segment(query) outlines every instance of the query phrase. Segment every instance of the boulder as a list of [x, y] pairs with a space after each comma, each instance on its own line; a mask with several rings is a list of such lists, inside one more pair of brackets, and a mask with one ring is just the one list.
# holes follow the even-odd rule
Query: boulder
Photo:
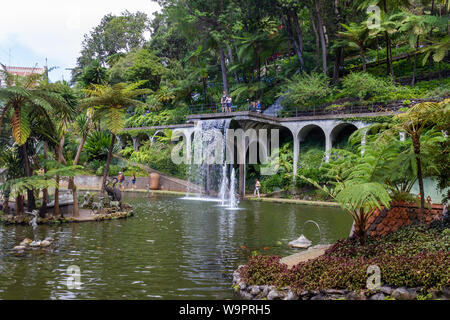
[[416, 299], [417, 295], [418, 294], [414, 291], [416, 290], [409, 290], [404, 287], [401, 287], [394, 290], [391, 295], [394, 298], [400, 300], [412, 300]]
[[269, 300], [274, 300], [279, 298], [279, 294], [276, 290], [272, 290], [268, 293], [267, 298]]
[[25, 246], [29, 245], [34, 241], [28, 238], [25, 238], [20, 244], [20, 246]]
[[22, 251], [26, 249], [26, 246], [20, 245], [19, 246], [15, 246], [13, 249], [13, 250], [18, 251]]
[[261, 290], [260, 290], [259, 286], [253, 286], [250, 291], [250, 295], [251, 293], [254, 297], [255, 296], [259, 294]]
[[291, 291], [288, 291], [287, 295], [286, 296], [283, 300], [297, 300], [299, 299], [298, 295]]
[[373, 295], [368, 299], [371, 300], [383, 300], [385, 299], [385, 295], [382, 293], [377, 293]]
[[34, 241], [30, 243], [30, 247], [40, 247], [41, 243], [41, 241]]
[[391, 287], [387, 286], [381, 286], [379, 289], [379, 291], [387, 295], [391, 295], [393, 291], [393, 289]]
[[51, 242], [47, 240], [43, 240], [42, 242], [41, 240], [40, 246], [43, 247], [47, 247], [51, 245]]

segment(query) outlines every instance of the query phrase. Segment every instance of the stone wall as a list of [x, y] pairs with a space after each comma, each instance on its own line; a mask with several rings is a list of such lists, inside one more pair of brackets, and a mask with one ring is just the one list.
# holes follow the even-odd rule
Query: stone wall
[[446, 286], [439, 290], [434, 290], [429, 292], [420, 287], [414, 288], [401, 287], [397, 288], [385, 285], [373, 290], [350, 291], [343, 289], [309, 290], [295, 291], [288, 287], [278, 288], [272, 285], [247, 285], [240, 276], [239, 270], [241, 266], [233, 273], [233, 288], [236, 295], [240, 298], [246, 300], [387, 300], [391, 299], [402, 300], [415, 300], [421, 297], [427, 297], [427, 299], [439, 299], [446, 300], [450, 299], [450, 287]]
[[[186, 181], [164, 175], [160, 175], [159, 182], [159, 190], [171, 191], [186, 192], [189, 186], [191, 191], [197, 190], [197, 186], [193, 185]], [[93, 176], [81, 175], [75, 177], [75, 183], [79, 190], [85, 188], [89, 189], [101, 189], [102, 181], [102, 176]], [[136, 177], [136, 183], [135, 188], [145, 190], [150, 182], [149, 177]], [[131, 177], [126, 176], [124, 184], [125, 189], [131, 189], [132, 186], [131, 181]], [[67, 181], [61, 182], [62, 188], [67, 187]]]
[[[398, 202], [392, 204], [389, 210], [385, 208], [376, 211], [369, 217], [368, 224], [368, 235], [374, 237], [382, 236], [395, 231], [401, 227], [420, 222], [421, 221], [420, 208], [416, 203], [402, 203]], [[442, 218], [443, 206], [438, 204], [426, 203], [426, 208], [424, 212], [424, 223], [429, 224], [435, 220], [439, 220]]]

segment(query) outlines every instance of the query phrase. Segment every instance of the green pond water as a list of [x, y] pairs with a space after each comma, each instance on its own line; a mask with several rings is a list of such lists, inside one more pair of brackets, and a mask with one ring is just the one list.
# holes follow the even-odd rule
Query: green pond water
[[[322, 243], [330, 243], [347, 236], [351, 227], [351, 218], [340, 209], [284, 204], [244, 201], [239, 205], [242, 210], [232, 211], [219, 207], [213, 202], [183, 200], [176, 197], [160, 196], [147, 198], [142, 194], [126, 194], [125, 200], [134, 206], [135, 216], [129, 219], [100, 222], [77, 223], [53, 226], [38, 226], [39, 238], [50, 236], [56, 240], [52, 248], [27, 251], [23, 256], [16, 256], [11, 249], [26, 237], [32, 237], [31, 226], [0, 226], [0, 299], [233, 299], [232, 282], [232, 272], [240, 265], [245, 263], [254, 250], [266, 255], [290, 255], [301, 249], [290, 249], [286, 243], [299, 237], [303, 233], [316, 245], [320, 239], [316, 226], [309, 223], [304, 226], [304, 222], [311, 219], [319, 224], [323, 234]], [[79, 266], [81, 274], [81, 288], [69, 289], [67, 285], [67, 268], [73, 265]]]

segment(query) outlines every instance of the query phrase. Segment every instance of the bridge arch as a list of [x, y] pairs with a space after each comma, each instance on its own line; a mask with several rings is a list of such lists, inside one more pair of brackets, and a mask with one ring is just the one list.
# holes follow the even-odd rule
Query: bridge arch
[[340, 146], [343, 142], [347, 142], [350, 135], [357, 130], [358, 130], [358, 128], [355, 124], [347, 122], [342, 122], [333, 127], [333, 128], [330, 133], [331, 146], [336, 147]]

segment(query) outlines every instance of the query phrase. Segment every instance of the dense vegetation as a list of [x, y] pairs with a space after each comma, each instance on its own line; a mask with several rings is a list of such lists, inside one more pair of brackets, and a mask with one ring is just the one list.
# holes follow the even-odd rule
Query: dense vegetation
[[366, 289], [367, 269], [369, 265], [378, 265], [381, 269], [381, 284], [397, 287], [405, 286], [410, 287], [422, 287], [425, 295], [427, 290], [441, 288], [450, 282], [448, 261], [450, 257], [449, 248], [450, 242], [449, 233], [450, 229], [441, 226], [430, 228], [414, 226], [403, 228], [381, 239], [370, 239], [363, 247], [355, 240], [340, 240], [327, 250], [324, 255], [312, 260], [302, 262], [290, 269], [284, 264], [280, 263], [280, 257], [256, 255], [250, 259], [249, 263], [240, 270], [242, 278], [249, 285], [274, 285], [280, 288], [288, 285], [298, 292], [305, 290], [317, 290], [336, 289], [359, 290]]
[[[2, 152], [0, 158], [5, 180], [16, 181], [2, 186], [5, 197], [14, 196], [19, 203], [21, 194], [26, 190], [29, 209], [37, 206], [35, 199], [39, 189], [44, 191], [44, 200], [36, 200], [43, 208], [48, 200], [47, 188], [56, 186], [63, 177], [69, 177], [69, 187], [77, 194], [72, 177], [76, 172], [103, 175], [103, 190], [107, 177], [122, 172], [143, 174], [135, 165], [113, 156], [119, 153], [133, 161], [179, 177], [185, 177], [186, 169], [182, 166], [175, 166], [170, 160], [170, 132], [156, 134], [156, 130], [123, 131], [124, 127], [142, 127], [185, 122], [187, 113], [216, 109], [223, 91], [229, 92], [237, 109], [246, 109], [251, 101], [261, 100], [264, 109], [278, 99], [284, 106], [281, 116], [297, 108], [305, 110], [322, 106], [331, 112], [337, 112], [348, 105], [398, 102], [405, 107], [413, 105], [417, 99], [444, 99], [449, 94], [448, 31], [449, 1], [424, 0], [384, 1], [263, 0], [253, 1], [160, 0], [161, 11], [151, 17], [141, 12], [133, 13], [126, 11], [119, 15], [108, 14], [84, 38], [80, 55], [70, 83], [49, 83], [47, 76], [15, 77], [8, 75], [7, 87], [0, 89]], [[324, 184], [330, 182], [323, 164], [324, 154], [318, 148], [300, 154], [301, 171], [295, 182], [298, 188], [307, 187], [319, 198], [332, 198], [329, 193], [312, 188], [312, 184], [299, 176]], [[287, 190], [293, 187], [291, 146], [287, 143], [280, 150], [282, 173], [262, 181], [263, 191]], [[438, 176], [443, 190], [448, 183], [445, 173], [448, 153], [440, 153], [440, 162], [433, 162], [439, 170], [423, 170], [420, 176]], [[142, 142], [138, 151], [131, 138], [139, 135], [153, 137], [152, 141]], [[380, 7], [380, 17], [373, 16], [365, 10], [374, 3]], [[249, 183], [258, 176], [258, 167], [249, 170]], [[353, 144], [348, 151], [357, 154], [358, 144]], [[370, 21], [380, 23], [374, 29]], [[448, 142], [435, 140], [445, 147]]]

